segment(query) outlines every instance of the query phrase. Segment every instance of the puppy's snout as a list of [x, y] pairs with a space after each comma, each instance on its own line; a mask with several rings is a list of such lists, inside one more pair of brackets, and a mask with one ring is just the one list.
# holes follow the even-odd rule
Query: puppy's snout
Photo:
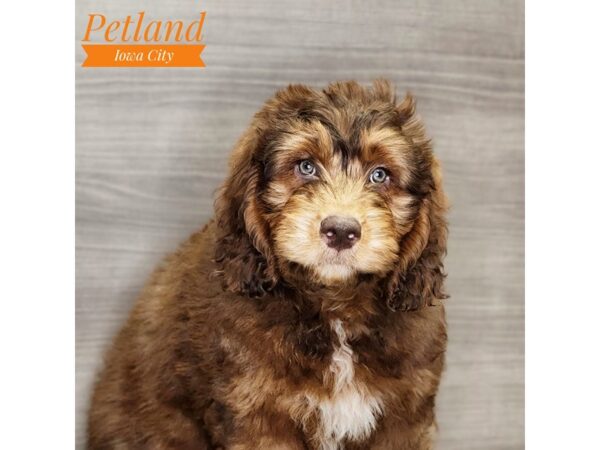
[[356, 219], [349, 217], [330, 216], [321, 221], [320, 231], [322, 238], [329, 247], [339, 251], [350, 248], [361, 238], [361, 227], [359, 223]]

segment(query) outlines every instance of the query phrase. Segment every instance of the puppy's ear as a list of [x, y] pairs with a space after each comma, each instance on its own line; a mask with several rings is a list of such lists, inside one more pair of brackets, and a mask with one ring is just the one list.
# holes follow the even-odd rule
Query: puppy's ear
[[278, 279], [270, 243], [270, 232], [261, 203], [258, 197], [260, 179], [262, 171], [260, 161], [255, 157], [260, 141], [260, 133], [253, 124], [238, 143], [230, 161], [230, 174], [216, 196], [215, 209], [218, 229], [215, 258], [219, 274], [222, 275], [225, 289], [253, 297], [260, 296], [274, 287]]
[[411, 230], [402, 237], [400, 243], [400, 260], [398, 265], [386, 281], [383, 288], [388, 307], [393, 310], [401, 310], [405, 311], [416, 310], [448, 297], [444, 291], [443, 285], [445, 277], [443, 259], [446, 255], [447, 225], [445, 217], [447, 209], [447, 200], [442, 187], [442, 177], [440, 165], [431, 152], [430, 143], [425, 135], [423, 127], [415, 112], [415, 104], [409, 94], [398, 106], [398, 111], [402, 119], [402, 132], [418, 150], [421, 157], [419, 171], [430, 174], [419, 188], [420, 192], [419, 208]]

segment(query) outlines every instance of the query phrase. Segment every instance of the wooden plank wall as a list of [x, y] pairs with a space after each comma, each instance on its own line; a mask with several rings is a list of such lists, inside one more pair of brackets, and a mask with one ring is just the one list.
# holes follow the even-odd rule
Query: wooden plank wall
[[[524, 447], [524, 149], [524, 8], [522, 0], [385, 1], [298, 1], [258, 0], [251, 2], [220, 0], [164, 2], [157, 1], [80, 0], [76, 6], [76, 226], [77, 448], [84, 447], [85, 417], [92, 380], [113, 333], [118, 329], [142, 284], [157, 262], [212, 215], [212, 194], [224, 175], [228, 153], [256, 109], [278, 88], [295, 81], [321, 86], [335, 79], [354, 79], [366, 83], [381, 75], [392, 80], [401, 92], [410, 88], [415, 96], [445, 170], [446, 188], [451, 200], [449, 253], [447, 257], [449, 334], [448, 366], [439, 397], [440, 450], [518, 449]], [[114, 19], [142, 10], [154, 18], [189, 19], [206, 9], [204, 69], [82, 69], [83, 53], [79, 44], [90, 12], [101, 12]]]

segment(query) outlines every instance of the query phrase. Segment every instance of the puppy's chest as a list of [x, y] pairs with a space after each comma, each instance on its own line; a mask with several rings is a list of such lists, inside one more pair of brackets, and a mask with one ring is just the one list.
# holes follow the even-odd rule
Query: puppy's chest
[[332, 450], [343, 449], [343, 442], [347, 440], [358, 441], [368, 438], [376, 427], [378, 418], [383, 412], [383, 405], [380, 397], [361, 380], [356, 373], [356, 355], [348, 340], [347, 334], [343, 324], [340, 320], [333, 320], [330, 324], [333, 333], [333, 351], [330, 361], [323, 374], [325, 388], [323, 392], [317, 394], [305, 392], [300, 395], [305, 407], [302, 417], [297, 418], [304, 426], [307, 421], [312, 420], [315, 424], [313, 432], [316, 446], [322, 450]]

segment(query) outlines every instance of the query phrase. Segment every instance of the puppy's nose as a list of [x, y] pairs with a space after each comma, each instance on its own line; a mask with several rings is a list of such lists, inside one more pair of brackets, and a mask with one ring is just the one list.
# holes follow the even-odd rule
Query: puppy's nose
[[359, 223], [356, 219], [349, 217], [330, 216], [321, 221], [320, 231], [322, 238], [329, 247], [339, 251], [345, 249], [351, 248], [361, 237], [361, 227]]

